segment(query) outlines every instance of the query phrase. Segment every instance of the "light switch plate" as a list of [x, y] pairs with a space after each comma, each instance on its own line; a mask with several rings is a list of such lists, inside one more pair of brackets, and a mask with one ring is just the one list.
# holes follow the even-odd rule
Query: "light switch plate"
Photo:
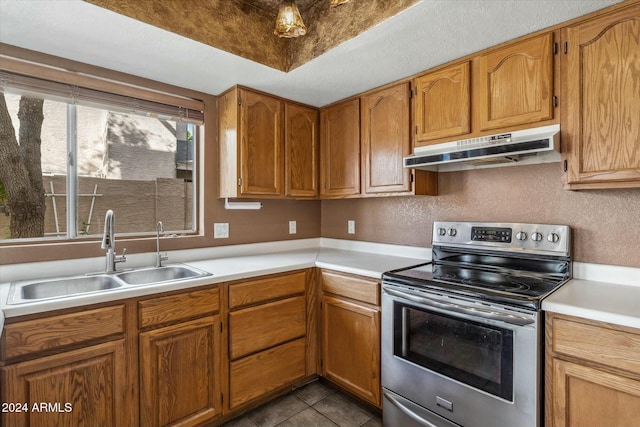
[[293, 221], [289, 221], [289, 234], [296, 234], [297, 232], [297, 224], [295, 220], [291, 220]]
[[355, 234], [355, 220], [348, 220], [348, 234]]
[[214, 238], [229, 238], [229, 224], [227, 223], [214, 223]]

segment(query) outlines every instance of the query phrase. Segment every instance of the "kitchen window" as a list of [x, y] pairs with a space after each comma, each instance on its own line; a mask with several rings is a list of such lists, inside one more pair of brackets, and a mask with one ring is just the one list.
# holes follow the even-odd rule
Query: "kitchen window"
[[197, 232], [197, 161], [198, 145], [203, 129], [203, 112], [178, 105], [171, 105], [8, 73], [0, 73], [0, 140], [0, 240], [4, 242], [70, 239], [102, 235], [106, 210], [111, 209], [116, 213], [118, 235], [142, 235], [155, 233], [157, 221], [162, 221], [166, 233], [181, 235]]

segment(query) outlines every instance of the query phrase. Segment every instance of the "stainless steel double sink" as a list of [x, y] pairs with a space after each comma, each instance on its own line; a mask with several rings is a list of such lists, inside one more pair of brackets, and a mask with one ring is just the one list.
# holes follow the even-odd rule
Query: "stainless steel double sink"
[[151, 285], [169, 282], [173, 282], [209, 276], [213, 274], [182, 264], [176, 264], [160, 267], [153, 267], [143, 268], [109, 274], [94, 274], [80, 275], [47, 279], [41, 279], [15, 282], [11, 283], [7, 304], [19, 304], [38, 301], [39, 300], [61, 298], [82, 294], [105, 291], [135, 286]]

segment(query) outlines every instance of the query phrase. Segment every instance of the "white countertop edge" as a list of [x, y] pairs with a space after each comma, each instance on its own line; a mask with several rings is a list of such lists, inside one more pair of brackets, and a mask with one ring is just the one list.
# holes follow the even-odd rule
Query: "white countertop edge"
[[578, 262], [573, 262], [573, 278], [592, 281], [612, 283], [625, 285], [640, 286], [640, 268], [621, 266], [597, 264]]
[[597, 321], [640, 329], [640, 317], [636, 317], [631, 315], [627, 315], [616, 313], [612, 313], [607, 311], [603, 311], [593, 308], [588, 308], [575, 305], [568, 303], [562, 303], [550, 301], [544, 301], [542, 307], [544, 311], [552, 312]]

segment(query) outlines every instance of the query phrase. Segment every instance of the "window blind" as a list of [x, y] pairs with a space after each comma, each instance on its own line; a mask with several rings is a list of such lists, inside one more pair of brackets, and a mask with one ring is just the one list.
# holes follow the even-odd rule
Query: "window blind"
[[119, 112], [153, 117], [180, 122], [185, 122], [200, 125], [204, 124], [204, 104], [200, 110], [180, 105], [170, 105], [113, 93], [32, 77], [5, 71], [1, 71], [0, 76], [0, 90], [4, 93], [9, 93], [40, 98], [54, 99], [59, 101], [99, 108], [104, 108]]

